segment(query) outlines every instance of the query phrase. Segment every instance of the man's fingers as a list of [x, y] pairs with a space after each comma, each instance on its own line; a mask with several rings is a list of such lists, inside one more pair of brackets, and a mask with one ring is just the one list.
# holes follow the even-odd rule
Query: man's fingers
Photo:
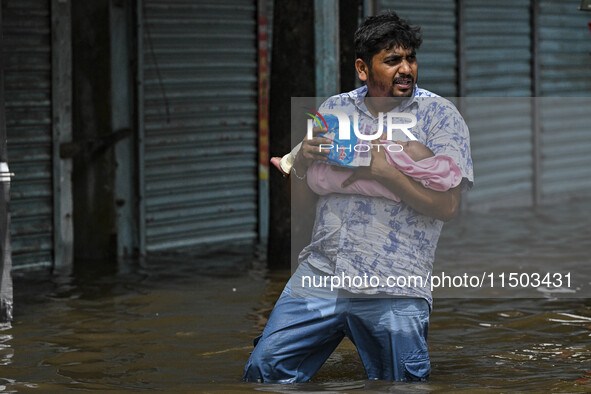
[[314, 127], [312, 131], [313, 131], [314, 136], [318, 135], [320, 133], [327, 132], [328, 130], [324, 128], [318, 127]]
[[309, 146], [313, 146], [317, 147], [321, 145], [326, 145], [325, 148], [331, 148], [334, 142], [332, 139], [324, 137], [315, 137], [311, 139], [304, 139], [303, 144], [304, 145]]
[[326, 156], [330, 153], [330, 150], [333, 146], [332, 140], [326, 138], [316, 137], [310, 140], [306, 140], [302, 146], [302, 150], [305, 158], [315, 160], [326, 160]]
[[311, 145], [322, 145], [320, 144], [327, 145], [331, 145], [335, 142], [332, 139], [324, 137], [315, 137], [307, 142]]
[[312, 149], [307, 149], [303, 152], [304, 158], [312, 160], [328, 160], [328, 151], [319, 151], [318, 148], [310, 148]]
[[351, 176], [342, 183], [341, 187], [344, 188], [348, 186], [354, 182], [358, 179], [357, 173], [354, 172]]

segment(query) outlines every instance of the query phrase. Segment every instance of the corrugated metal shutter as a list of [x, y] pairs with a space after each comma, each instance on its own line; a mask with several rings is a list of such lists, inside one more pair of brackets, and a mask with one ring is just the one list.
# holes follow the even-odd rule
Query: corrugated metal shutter
[[13, 178], [11, 194], [11, 232], [14, 269], [32, 266], [51, 266], [53, 257], [52, 155], [51, 100], [51, 31], [50, 2], [46, 0], [2, 0], [2, 25], [4, 37], [5, 76], [8, 153], [10, 169], [17, 175]]
[[393, 0], [379, 0], [377, 4], [377, 14], [391, 10], [395, 12], [401, 17], [408, 20], [411, 24], [421, 26], [423, 34], [423, 43], [418, 52], [419, 70], [419, 86], [442, 96], [452, 97], [457, 96], [457, 67], [456, 44], [456, 6], [454, 0], [429, 0], [415, 1]]
[[558, 97], [571, 96], [591, 96], [591, 37], [588, 25], [591, 21], [591, 13], [578, 11], [580, 0], [539, 0], [539, 23], [541, 78], [541, 95]]
[[[471, 134], [472, 156], [475, 168], [475, 187], [467, 196], [468, 204], [499, 205], [527, 205], [532, 203], [532, 109], [530, 99], [517, 99], [509, 97], [531, 97], [532, 91], [531, 66], [531, 24], [529, 0], [501, 0], [493, 2], [486, 0], [464, 1], [464, 18], [463, 22], [465, 49], [465, 88], [466, 102], [465, 115]], [[497, 97], [508, 97], [505, 99], [471, 99], [476, 96]]]
[[471, 0], [465, 1], [464, 12], [465, 17], [466, 69], [466, 96], [513, 97], [531, 97], [532, 92], [531, 69], [531, 43], [530, 0], [498, 0], [493, 2], [486, 0]]
[[514, 205], [530, 205], [532, 201], [532, 183], [533, 167], [531, 133], [531, 100], [527, 98], [479, 98], [474, 97], [464, 99], [463, 113], [470, 130], [472, 155], [475, 177], [475, 187], [465, 197], [469, 205], [490, 207]]
[[539, 17], [541, 96], [587, 96], [582, 99], [566, 98], [541, 100], [542, 192], [542, 200], [565, 194], [573, 194], [591, 191], [591, 180], [589, 176], [591, 165], [591, 129], [589, 125], [591, 102], [591, 60], [591, 37], [588, 24], [591, 20], [589, 12], [577, 11], [580, 1], [542, 0], [539, 5]]
[[144, 0], [143, 52], [144, 94], [144, 122], [146, 251], [178, 250], [206, 243], [226, 241], [251, 241], [256, 238], [257, 210], [257, 69], [256, 3], [252, 0], [224, 0], [205, 4], [189, 0]]
[[541, 135], [542, 157], [541, 161], [542, 177], [542, 200], [564, 195], [572, 195], [591, 191], [591, 135], [590, 118], [591, 98], [565, 98], [541, 98]]

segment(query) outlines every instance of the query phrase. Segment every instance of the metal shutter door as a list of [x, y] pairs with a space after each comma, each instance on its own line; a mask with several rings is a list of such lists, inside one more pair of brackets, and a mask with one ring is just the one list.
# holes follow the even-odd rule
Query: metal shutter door
[[464, 11], [466, 70], [466, 96], [525, 97], [531, 97], [532, 90], [531, 71], [531, 37], [530, 14], [530, 0], [500, 0], [493, 2], [486, 0], [465, 0]]
[[189, 0], [145, 0], [143, 6], [143, 93], [145, 222], [145, 243], [147, 251], [177, 250], [207, 243], [226, 241], [252, 241], [256, 238], [257, 212], [257, 69], [256, 3], [251, 0], [224, 0], [206, 4]]
[[541, 80], [541, 96], [552, 96], [556, 97], [571, 96], [591, 96], [591, 37], [589, 27], [591, 13], [578, 11], [579, 1], [572, 0], [568, 1], [560, 0], [540, 0], [539, 5], [539, 21]]
[[[564, 97], [553, 99], [545, 98], [540, 101], [541, 105], [542, 187], [542, 200], [565, 194], [576, 194], [591, 190], [590, 170], [591, 166], [591, 133], [590, 120], [591, 94], [591, 36], [589, 30], [590, 13], [578, 11], [579, 1], [570, 1], [542, 0], [539, 5], [539, 16], [541, 92], [542, 96]], [[586, 98], [567, 98], [563, 96], [586, 96]]]
[[52, 163], [51, 84], [51, 29], [50, 2], [46, 0], [2, 0], [2, 22], [4, 35], [6, 118], [9, 167], [16, 174], [12, 181], [11, 200], [11, 230], [13, 263], [15, 269], [28, 267], [51, 266], [53, 258], [53, 240]]
[[[463, 22], [465, 49], [465, 93], [467, 97], [464, 113], [471, 132], [471, 143], [475, 174], [475, 188], [465, 197], [469, 205], [528, 205], [532, 203], [532, 110], [531, 101], [525, 97], [531, 97], [532, 91], [531, 68], [531, 45], [530, 0], [503, 0], [497, 1], [471, 0], [464, 2], [464, 18]], [[476, 96], [501, 97], [507, 98], [474, 99]], [[510, 97], [524, 97], [518, 100]]]
[[423, 33], [423, 43], [418, 52], [419, 76], [419, 86], [442, 96], [452, 97], [457, 96], [457, 68], [456, 45], [456, 8], [454, 0], [443, 0], [439, 1], [433, 0], [413, 1], [391, 0], [379, 0], [377, 6], [377, 13], [383, 13], [390, 10], [395, 12], [401, 17], [408, 20], [412, 25], [420, 25]]

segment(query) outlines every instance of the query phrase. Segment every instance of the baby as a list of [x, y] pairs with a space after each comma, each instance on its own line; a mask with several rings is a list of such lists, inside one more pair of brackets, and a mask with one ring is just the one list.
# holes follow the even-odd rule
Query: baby
[[[406, 142], [396, 141], [396, 144], [400, 145], [405, 152], [415, 161], [419, 161], [429, 157], [434, 156], [434, 153], [424, 145], [416, 141], [408, 141]], [[275, 157], [271, 158], [271, 162], [283, 175], [285, 177], [289, 175], [296, 156], [301, 146], [301, 142], [290, 152], [281, 158]]]
[[[428, 188], [439, 191], [445, 191], [456, 186], [461, 182], [462, 176], [461, 171], [454, 161], [450, 157], [443, 155], [435, 155], [429, 148], [417, 141], [402, 142], [396, 140], [396, 144], [402, 146], [402, 151], [395, 149], [384, 149], [388, 163]], [[325, 195], [331, 193], [358, 194], [376, 197], [384, 197], [394, 201], [400, 201], [399, 197], [377, 181], [372, 180], [360, 179], [343, 188], [342, 183], [351, 176], [353, 170], [343, 168], [337, 169], [332, 165], [317, 161], [311, 164], [307, 172], [307, 182], [311, 190], [320, 195]], [[299, 148], [298, 146], [282, 158], [274, 158], [270, 161], [286, 176], [290, 172], [292, 163]], [[379, 141], [384, 145], [395, 144], [391, 141]]]

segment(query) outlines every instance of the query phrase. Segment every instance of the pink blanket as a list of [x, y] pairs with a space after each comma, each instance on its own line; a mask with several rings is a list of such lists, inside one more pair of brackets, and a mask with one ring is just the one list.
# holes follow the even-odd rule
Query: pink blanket
[[[460, 184], [462, 177], [461, 171], [451, 157], [443, 155], [438, 155], [415, 162], [404, 151], [398, 152], [390, 152], [384, 149], [388, 163], [428, 188], [438, 191], [446, 191]], [[375, 197], [384, 197], [399, 202], [401, 199], [380, 183], [372, 180], [357, 180], [345, 188], [341, 187], [342, 183], [351, 176], [353, 170], [345, 169], [336, 169], [331, 165], [320, 162], [314, 162], [307, 171], [307, 182], [312, 191], [320, 195], [325, 195], [331, 193], [360, 194]]]

